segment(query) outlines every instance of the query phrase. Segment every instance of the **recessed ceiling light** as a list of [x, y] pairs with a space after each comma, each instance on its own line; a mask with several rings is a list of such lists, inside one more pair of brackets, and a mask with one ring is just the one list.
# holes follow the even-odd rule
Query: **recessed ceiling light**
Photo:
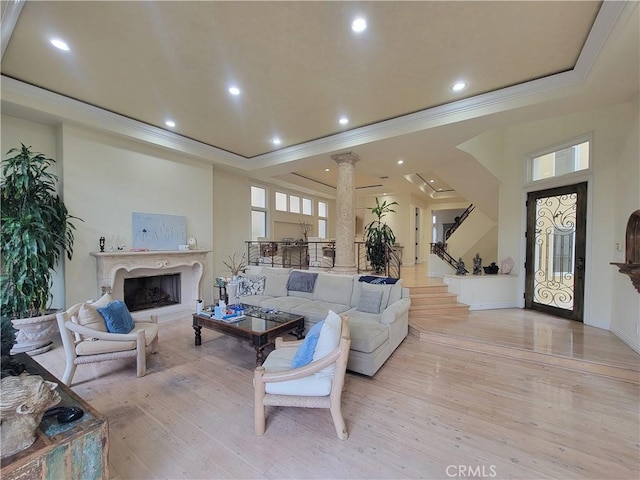
[[165, 120], [165, 125], [171, 128], [175, 127], [176, 125], [176, 123], [175, 122], [171, 120], [167, 120], [166, 122]]
[[451, 86], [451, 90], [454, 91], [460, 91], [466, 88], [467, 86], [466, 82], [462, 81], [457, 81]]
[[275, 137], [271, 140], [272, 144], [276, 145], [280, 145], [281, 143], [281, 139], [277, 137]]
[[51, 39], [51, 44], [57, 48], [64, 51], [68, 51], [71, 49], [70, 48], [67, 43], [59, 39]]
[[228, 90], [230, 94], [234, 95], [238, 95], [241, 93], [239, 88], [234, 86], [233, 86], [228, 89]]
[[429, 182], [429, 183], [433, 183], [436, 181], [434, 179], [430, 179]]
[[329, 168], [325, 168], [325, 172], [329, 172], [331, 170]]
[[402, 165], [404, 162], [405, 161], [401, 159], [397, 161], [398, 166], [399, 165]]
[[339, 123], [342, 125], [344, 125], [348, 124], [349, 121], [348, 118], [344, 117], [342, 117], [339, 119]]
[[352, 26], [351, 26], [353, 31], [358, 33], [364, 31], [367, 27], [367, 23], [365, 19], [361, 18], [357, 18], [352, 22]]

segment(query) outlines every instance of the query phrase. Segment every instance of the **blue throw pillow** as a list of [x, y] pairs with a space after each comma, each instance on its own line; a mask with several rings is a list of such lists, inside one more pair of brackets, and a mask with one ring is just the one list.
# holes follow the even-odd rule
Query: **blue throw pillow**
[[324, 320], [315, 324], [308, 332], [303, 342], [297, 350], [292, 362], [292, 368], [298, 368], [311, 363], [315, 349], [324, 321]]
[[98, 308], [98, 312], [104, 317], [107, 329], [110, 333], [126, 334], [132, 331], [135, 325], [130, 313], [124, 303], [119, 300], [115, 300], [107, 305], [106, 307]]
[[398, 278], [388, 277], [374, 276], [368, 275], [364, 275], [359, 277], [359, 281], [372, 284], [395, 284], [398, 280]]

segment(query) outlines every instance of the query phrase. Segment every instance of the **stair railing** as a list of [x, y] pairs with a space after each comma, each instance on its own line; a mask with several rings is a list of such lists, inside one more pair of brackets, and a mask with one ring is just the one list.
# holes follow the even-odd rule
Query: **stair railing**
[[[298, 269], [321, 268], [328, 271], [335, 266], [335, 244], [331, 242], [270, 241], [262, 240], [260, 241], [245, 241], [247, 252], [247, 261], [248, 265], [275, 267], [285, 267]], [[401, 255], [402, 251], [400, 247], [386, 246], [386, 254], [387, 262], [383, 272], [379, 273], [394, 278], [400, 278], [402, 260]], [[354, 246], [356, 254], [357, 272], [374, 274], [370, 264], [366, 257], [366, 242], [355, 242]], [[322, 261], [314, 262], [309, 259], [322, 259]]]
[[446, 242], [457, 229], [470, 214], [475, 208], [473, 204], [470, 204], [460, 217], [456, 217], [456, 220], [452, 227], [447, 230], [444, 235], [444, 241]]
[[[280, 267], [300, 269], [307, 269], [311, 266], [317, 268], [329, 269], [333, 268], [335, 260], [335, 252], [334, 243], [329, 241], [314, 242], [294, 241], [245, 241], [247, 252], [247, 264], [252, 265], [274, 267]], [[310, 262], [311, 258], [315, 261]]]
[[[458, 261], [451, 256], [446, 250], [446, 244], [439, 242], [437, 243], [431, 243], [431, 253], [436, 255], [440, 258], [447, 263], [457, 271], [459, 267], [458, 266]], [[469, 273], [467, 269], [463, 267], [464, 273]]]
[[[389, 277], [396, 278], [400, 278], [402, 261], [401, 254], [401, 249], [386, 245], [386, 255], [387, 261], [383, 272], [376, 275], [384, 274]], [[367, 250], [365, 242], [355, 242], [356, 254], [356, 265], [357, 273], [364, 273], [375, 274], [366, 255]]]

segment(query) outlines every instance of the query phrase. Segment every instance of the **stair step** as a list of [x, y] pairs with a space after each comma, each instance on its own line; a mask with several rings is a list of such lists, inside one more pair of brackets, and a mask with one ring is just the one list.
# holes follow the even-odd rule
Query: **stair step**
[[415, 316], [417, 317], [433, 315], [440, 315], [444, 313], [454, 313], [467, 315], [469, 311], [469, 306], [464, 304], [456, 303], [449, 304], [421, 305], [411, 305], [409, 312], [410, 316]]
[[412, 297], [415, 294], [425, 294], [444, 293], [448, 293], [448, 286], [443, 284], [433, 284], [435, 285], [430, 285], [410, 287], [410, 293]]
[[[602, 375], [638, 385], [639, 381], [637, 368], [593, 361], [587, 361], [577, 358], [564, 357], [560, 354], [548, 352], [543, 353], [527, 349], [527, 346], [502, 345], [498, 343], [461, 335], [435, 331], [430, 330], [428, 319], [417, 319], [413, 322], [410, 317], [409, 324], [409, 334], [422, 341], [473, 351], [505, 358], [569, 369], [587, 373], [593, 375]], [[456, 318], [452, 316], [451, 320], [455, 322]], [[441, 322], [441, 318], [437, 321]]]
[[450, 315], [453, 317], [467, 316], [469, 309], [468, 305], [457, 303], [457, 295], [448, 292], [448, 286], [441, 283], [429, 285], [410, 287], [410, 291], [411, 305], [409, 310], [410, 318], [427, 318], [435, 316], [440, 317]]
[[411, 305], [427, 305], [446, 304], [457, 303], [457, 295], [449, 293], [427, 293], [423, 294], [411, 294]]

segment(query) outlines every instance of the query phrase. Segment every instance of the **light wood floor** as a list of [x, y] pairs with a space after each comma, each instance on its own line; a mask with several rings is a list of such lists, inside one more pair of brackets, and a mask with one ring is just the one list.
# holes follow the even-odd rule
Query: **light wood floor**
[[[569, 368], [591, 373], [596, 373], [635, 382], [640, 382], [640, 356], [614, 335], [605, 330], [530, 310], [515, 309], [472, 311], [469, 316], [449, 315], [428, 318], [410, 317], [411, 333], [426, 341], [463, 348], [482, 353], [490, 353], [510, 358], [516, 358]], [[427, 278], [425, 264], [402, 270], [403, 283], [409, 287], [430, 284], [441, 283], [441, 279]]]
[[[253, 435], [252, 388], [253, 351], [245, 342], [204, 330], [202, 347], [194, 347], [189, 317], [161, 324], [159, 354], [148, 356], [148, 372], [144, 378], [135, 377], [135, 361], [122, 360], [78, 367], [73, 389], [109, 418], [110, 472], [113, 479], [170, 478], [385, 478], [483, 478], [518, 479], [636, 479], [640, 477], [640, 389], [637, 383], [519, 359], [487, 354], [422, 340], [414, 330], [373, 378], [348, 373], [343, 398], [343, 411], [351, 437], [344, 442], [337, 439], [328, 411], [287, 408], [268, 409], [267, 431], [262, 438]], [[581, 349], [596, 358], [603, 336], [592, 337], [590, 328], [570, 339], [574, 351]], [[63, 370], [63, 349], [59, 346], [34, 358], [59, 377]], [[511, 310], [503, 318], [532, 325], [542, 320], [531, 312]], [[537, 329], [521, 328], [524, 337]], [[566, 336], [552, 334], [552, 340], [562, 341]], [[492, 342], [503, 342], [498, 331]], [[457, 475], [464, 469], [475, 474]], [[471, 321], [480, 314], [470, 312]]]

